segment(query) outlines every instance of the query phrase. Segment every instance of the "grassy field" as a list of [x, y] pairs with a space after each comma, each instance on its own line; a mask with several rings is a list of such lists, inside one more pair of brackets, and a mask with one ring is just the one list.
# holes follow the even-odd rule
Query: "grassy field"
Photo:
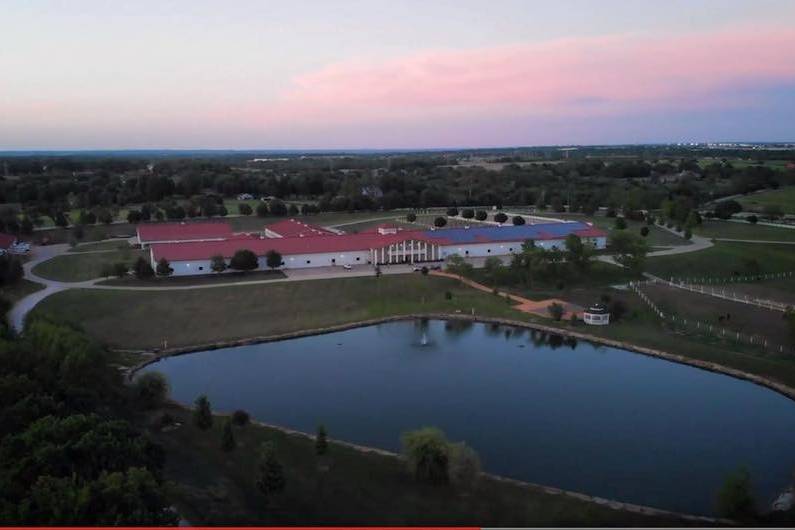
[[767, 206], [778, 206], [784, 214], [795, 214], [795, 186], [789, 186], [774, 190], [770, 190], [760, 193], [756, 193], [748, 195], [739, 199], [738, 200], [745, 210], [756, 211], [761, 211]]
[[44, 288], [44, 285], [23, 278], [13, 285], [0, 287], [0, 298], [13, 303], [31, 294]]
[[747, 274], [751, 272], [748, 264], [749, 260], [755, 260], [761, 273], [782, 272], [795, 271], [795, 245], [785, 245], [725, 242], [717, 242], [713, 247], [696, 252], [677, 255], [656, 257], [648, 259], [646, 268], [648, 272], [664, 278], [675, 277], [693, 278], [698, 277], [724, 277]]
[[176, 276], [167, 278], [157, 277], [144, 280], [131, 276], [124, 278], [113, 278], [97, 282], [101, 285], [126, 286], [138, 287], [143, 286], [157, 286], [161, 287], [178, 286], [195, 286], [210, 285], [222, 283], [234, 283], [272, 280], [285, 278], [285, 274], [277, 270], [267, 270], [265, 271], [254, 271], [242, 273], [238, 272], [230, 272], [223, 274], [202, 275], [194, 276]]
[[86, 252], [60, 255], [37, 265], [33, 269], [34, 274], [52, 280], [67, 282], [79, 282], [101, 277], [103, 267], [120, 262], [130, 264], [140, 256], [146, 256], [144, 251], [127, 248], [119, 251]]
[[[416, 274], [293, 282], [193, 290], [148, 292], [102, 290], [71, 290], [55, 294], [36, 307], [34, 311], [49, 313], [84, 327], [88, 332], [112, 346], [130, 348], [152, 348], [162, 346], [164, 339], [171, 346], [184, 346], [316, 328], [359, 320], [417, 312], [462, 312], [500, 316], [517, 316], [503, 299], [474, 291], [453, 280], [429, 277]], [[449, 290], [453, 295], [452, 300], [445, 300], [444, 292]]]
[[113, 240], [94, 242], [81, 243], [74, 247], [69, 249], [69, 252], [75, 253], [112, 250], [122, 250], [130, 248], [130, 244], [125, 239], [115, 239]]
[[[691, 244], [691, 242], [660, 227], [656, 226], [648, 226], [649, 230], [649, 234], [646, 238], [647, 243], [652, 247], [659, 246], [666, 247], [687, 245]], [[590, 222], [595, 226], [609, 232], [614, 229], [615, 223], [615, 218], [610, 218], [603, 216], [586, 217], [582, 215], [556, 213], [549, 216], [584, 222]], [[645, 222], [626, 220], [627, 226], [626, 230], [635, 234], [639, 234], [642, 227], [647, 226]]]
[[782, 228], [759, 225], [755, 225], [745, 222], [715, 221], [709, 221], [705, 220], [702, 224], [694, 229], [695, 234], [710, 238], [721, 238], [766, 241], [790, 241], [795, 242], [795, 229]]
[[[665, 519], [640, 516], [557, 495], [550, 495], [531, 488], [483, 477], [474, 484], [470, 491], [462, 491], [451, 486], [433, 486], [418, 484], [407, 470], [403, 460], [384, 455], [364, 453], [333, 442], [321, 463], [316, 455], [312, 439], [257, 425], [233, 428], [238, 447], [230, 453], [220, 449], [222, 417], [216, 416], [212, 430], [202, 431], [193, 426], [185, 410], [173, 407], [168, 412], [184, 425], [166, 432], [154, 431], [153, 436], [167, 450], [165, 476], [175, 484], [172, 496], [181, 513], [194, 525], [416, 525], [549, 526], [565, 525], [621, 526], [626, 525], [662, 525]], [[278, 458], [285, 468], [286, 489], [269, 507], [264, 504], [255, 483], [257, 450], [263, 442], [273, 442]]]

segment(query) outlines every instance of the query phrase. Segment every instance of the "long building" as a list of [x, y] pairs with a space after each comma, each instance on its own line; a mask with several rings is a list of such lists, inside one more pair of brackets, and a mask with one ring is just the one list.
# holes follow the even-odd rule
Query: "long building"
[[408, 230], [386, 224], [357, 234], [340, 234], [292, 219], [267, 226], [262, 234], [231, 234], [226, 238], [194, 240], [197, 231], [186, 229], [188, 235], [185, 240], [173, 239], [179, 235], [172, 226], [165, 230], [166, 236], [146, 232], [150, 237], [169, 237], [169, 242], [148, 242], [152, 266], [165, 257], [176, 275], [210, 274], [211, 257], [221, 255], [228, 261], [238, 250], [249, 249], [259, 257], [259, 269], [267, 269], [266, 254], [273, 249], [282, 256], [282, 269], [292, 269], [335, 266], [409, 264], [441, 261], [454, 254], [466, 257], [506, 256], [520, 251], [522, 244], [530, 239], [543, 248], [563, 248], [566, 237], [574, 233], [599, 250], [606, 246], [606, 233], [587, 223], [568, 222], [515, 226], [496, 226], [426, 230]]

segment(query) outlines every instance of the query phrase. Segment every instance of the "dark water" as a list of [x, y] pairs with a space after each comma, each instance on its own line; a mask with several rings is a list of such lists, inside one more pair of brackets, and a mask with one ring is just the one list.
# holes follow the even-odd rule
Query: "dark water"
[[170, 358], [149, 367], [168, 376], [174, 399], [190, 404], [201, 393], [208, 395], [215, 410], [245, 409], [259, 420], [311, 432], [324, 422], [332, 437], [398, 451], [400, 432], [425, 426], [438, 426], [454, 441], [465, 441], [479, 453], [485, 469], [498, 474], [605, 497], [695, 513], [712, 513], [716, 493], [727, 474], [743, 465], [749, 469], [760, 501], [769, 502], [788, 482], [795, 465], [795, 403], [767, 389], [740, 380], [612, 348], [581, 342], [572, 345], [556, 337], [551, 341], [526, 330], [469, 323], [434, 321], [393, 323], [280, 342], [211, 351]]

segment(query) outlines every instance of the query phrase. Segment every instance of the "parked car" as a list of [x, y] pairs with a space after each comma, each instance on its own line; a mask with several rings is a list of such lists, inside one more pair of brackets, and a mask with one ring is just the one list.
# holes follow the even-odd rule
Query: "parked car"
[[353, 267], [349, 264], [344, 264], [343, 267], [346, 270], [352, 270]]

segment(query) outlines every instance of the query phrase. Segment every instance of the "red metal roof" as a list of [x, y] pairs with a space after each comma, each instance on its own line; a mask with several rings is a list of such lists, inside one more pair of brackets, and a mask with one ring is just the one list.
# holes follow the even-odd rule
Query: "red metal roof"
[[0, 233], [0, 248], [7, 250], [17, 239], [17, 237], [9, 234], [4, 233]]
[[397, 234], [360, 233], [329, 236], [236, 239], [217, 241], [152, 244], [154, 259], [165, 258], [169, 261], [204, 260], [214, 255], [222, 255], [229, 258], [238, 250], [247, 249], [262, 257], [270, 250], [274, 250], [284, 255], [361, 251], [377, 248], [411, 239], [429, 241], [424, 231], [404, 231]]
[[227, 238], [232, 236], [232, 231], [230, 225], [225, 222], [206, 221], [201, 222], [159, 223], [146, 223], [138, 225], [138, 235], [141, 242], [144, 243], [160, 241], [193, 241], [205, 239], [218, 239]]
[[318, 236], [337, 235], [337, 234], [320, 226], [307, 223], [291, 218], [268, 225], [265, 228], [283, 237], [311, 237]]

